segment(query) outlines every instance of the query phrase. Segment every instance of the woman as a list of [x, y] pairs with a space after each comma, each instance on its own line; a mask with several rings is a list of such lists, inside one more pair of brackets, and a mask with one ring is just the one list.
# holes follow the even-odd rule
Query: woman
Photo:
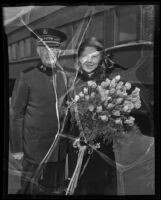
[[[117, 191], [116, 168], [103, 160], [95, 151], [91, 154], [86, 153], [84, 157], [82, 165], [83, 170], [84, 165], [90, 156], [90, 159], [82, 175], [80, 171], [81, 176], [79, 178], [77, 187], [74, 194], [81, 195], [117, 195]], [[98, 84], [107, 78], [108, 74], [104, 64], [104, 54], [103, 47], [102, 43], [94, 37], [88, 39], [83, 43], [80, 46], [78, 50], [78, 63], [79, 69], [76, 78], [72, 77], [69, 78], [69, 86], [71, 89], [73, 85], [74, 87], [69, 94], [70, 98], [73, 98], [74, 92], [79, 93], [81, 90], [81, 86], [85, 83], [90, 80], [94, 80]], [[77, 160], [77, 150], [73, 146], [73, 141], [70, 141], [69, 150], [69, 176], [71, 177], [73, 173], [76, 166]], [[98, 141], [101, 143], [101, 147], [99, 150], [114, 161], [114, 153], [112, 147], [112, 143], [107, 145], [103, 144], [103, 141]], [[76, 124], [70, 126], [70, 134], [75, 137], [79, 137], [80, 133], [79, 129]]]

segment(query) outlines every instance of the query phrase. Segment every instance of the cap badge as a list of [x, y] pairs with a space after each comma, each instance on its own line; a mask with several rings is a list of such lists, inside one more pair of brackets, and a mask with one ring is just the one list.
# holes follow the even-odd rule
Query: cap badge
[[48, 33], [47, 29], [43, 29], [43, 34], [48, 34]]

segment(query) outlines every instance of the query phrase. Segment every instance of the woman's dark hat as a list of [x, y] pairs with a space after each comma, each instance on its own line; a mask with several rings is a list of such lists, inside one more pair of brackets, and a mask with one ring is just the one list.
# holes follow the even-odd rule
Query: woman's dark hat
[[36, 38], [37, 42], [37, 45], [41, 46], [45, 46], [45, 44], [49, 46], [58, 47], [60, 46], [62, 42], [64, 42], [67, 38], [66, 34], [65, 34], [62, 32], [54, 29], [48, 28], [38, 28], [40, 29], [35, 29], [32, 34], [33, 37]]

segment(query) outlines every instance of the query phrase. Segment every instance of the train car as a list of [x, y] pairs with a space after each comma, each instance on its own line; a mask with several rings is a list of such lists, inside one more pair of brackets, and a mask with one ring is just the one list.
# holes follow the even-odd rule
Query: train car
[[153, 70], [154, 66], [153, 61], [154, 20], [154, 5], [100, 5], [90, 6], [86, 5], [74, 6], [58, 6], [53, 5], [49, 6], [42, 6], [36, 7], [29, 12], [22, 15], [5, 26], [5, 30], [7, 35], [8, 40], [9, 70], [10, 90], [12, 90], [14, 84], [14, 80], [18, 77], [20, 72], [26, 69], [37, 65], [39, 59], [38, 58], [36, 53], [35, 42], [31, 35], [31, 31], [37, 28], [42, 27], [55, 28], [62, 31], [67, 34], [68, 38], [64, 45], [64, 49], [59, 62], [68, 73], [75, 73], [75, 60], [76, 50], [82, 40], [83, 41], [86, 37], [94, 36], [102, 40], [106, 49], [107, 55], [112, 55], [112, 59], [113, 61], [126, 69], [114, 67], [111, 77], [119, 73], [123, 79], [137, 85], [141, 88], [142, 101], [147, 112], [144, 116], [140, 118], [138, 123], [142, 124], [142, 131], [146, 134], [153, 135], [153, 87]]

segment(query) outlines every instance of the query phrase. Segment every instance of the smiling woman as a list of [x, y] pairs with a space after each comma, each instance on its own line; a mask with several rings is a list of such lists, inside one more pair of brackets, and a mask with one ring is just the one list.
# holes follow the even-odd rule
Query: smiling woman
[[101, 42], [97, 39], [94, 37], [90, 37], [92, 38], [88, 38], [84, 43], [82, 43], [78, 51], [78, 62], [80, 65], [80, 67], [84, 72], [89, 74], [90, 76], [98, 66], [101, 65], [103, 56], [103, 46]]

